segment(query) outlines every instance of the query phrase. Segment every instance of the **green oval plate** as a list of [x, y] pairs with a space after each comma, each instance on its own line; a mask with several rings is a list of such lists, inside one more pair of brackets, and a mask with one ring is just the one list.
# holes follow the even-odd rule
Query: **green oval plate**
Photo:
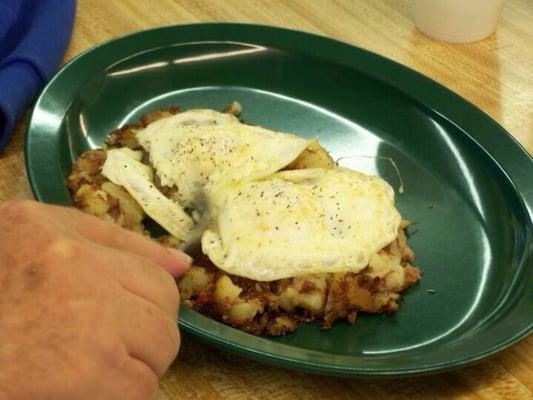
[[243, 118], [249, 122], [310, 137], [318, 136], [325, 147], [345, 165], [383, 176], [397, 189], [399, 180], [388, 160], [379, 157], [392, 157], [398, 166], [406, 191], [396, 197], [401, 214], [417, 223], [409, 239], [417, 254], [416, 262], [424, 271], [422, 282], [408, 290], [400, 310], [394, 315], [360, 315], [354, 325], [342, 322], [330, 330], [321, 330], [317, 324], [304, 324], [293, 334], [277, 338], [255, 337], [209, 319], [183, 307], [180, 320], [181, 328], [212, 344], [264, 362], [320, 373], [346, 376], [415, 374], [439, 371], [479, 360], [507, 347], [529, 334], [533, 325], [533, 246], [532, 242], [533, 160], [502, 127], [462, 98], [429, 79], [401, 65], [361, 49], [326, 38], [278, 28], [238, 24], [201, 24], [165, 27], [131, 34], [94, 47], [68, 63], [48, 84], [36, 102], [27, 128], [26, 147], [27, 172], [36, 198], [47, 203], [72, 204], [64, 182], [72, 163], [82, 151], [102, 145], [106, 133], [153, 108], [174, 104], [183, 108], [204, 107], [220, 109], [235, 98], [243, 105]]

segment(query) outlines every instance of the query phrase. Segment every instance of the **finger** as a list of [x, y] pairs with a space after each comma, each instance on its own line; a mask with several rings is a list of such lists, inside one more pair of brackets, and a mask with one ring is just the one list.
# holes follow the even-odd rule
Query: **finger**
[[99, 259], [94, 261], [117, 280], [123, 288], [132, 293], [139, 296], [156, 305], [166, 312], [171, 319], [176, 320], [180, 301], [178, 288], [175, 280], [168, 272], [146, 258], [136, 255], [98, 245], [99, 249], [95, 253]]
[[128, 355], [127, 360], [119, 371], [111, 377], [107, 376], [106, 382], [114, 382], [109, 386], [110, 394], [109, 398], [118, 399], [136, 399], [143, 400], [155, 398], [158, 386], [158, 377], [150, 367], [143, 362]]
[[155, 398], [158, 386], [158, 378], [154, 371], [148, 365], [141, 361], [130, 356], [124, 350], [124, 354], [116, 361], [111, 364], [104, 359], [92, 370], [95, 372], [92, 382], [85, 382], [94, 390], [87, 392], [89, 387], [77, 384], [72, 393], [68, 392], [70, 396], [67, 398], [95, 398], [118, 399], [136, 399], [143, 400]]
[[116, 317], [121, 338], [130, 356], [141, 361], [150, 367], [159, 378], [163, 375], [177, 355], [180, 341], [179, 331], [175, 320], [171, 318], [157, 306], [136, 295], [129, 293], [125, 296], [120, 296], [117, 302], [119, 302], [117, 309], [118, 313]]
[[59, 220], [93, 242], [106, 246], [140, 255], [149, 259], [158, 264], [174, 276], [181, 276], [190, 266], [192, 261], [191, 257], [184, 253], [172, 248], [165, 247], [139, 234], [124, 229], [117, 225], [97, 218], [72, 208], [53, 206], [49, 205], [50, 209]]
[[[141, 361], [130, 356], [129, 371], [130, 376], [135, 380], [135, 385], [130, 385], [131, 397], [126, 396], [122, 398], [141, 399], [150, 399], [155, 398], [158, 387], [158, 377], [151, 368]], [[121, 392], [123, 393], [118, 393], [119, 397], [128, 391]]]

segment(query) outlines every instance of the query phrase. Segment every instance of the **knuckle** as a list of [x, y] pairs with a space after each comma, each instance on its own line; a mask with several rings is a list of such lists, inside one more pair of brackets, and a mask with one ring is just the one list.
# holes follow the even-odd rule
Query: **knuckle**
[[154, 369], [158, 376], [161, 377], [165, 372], [176, 357], [177, 356], [180, 344], [180, 334], [176, 322], [174, 321], [166, 315], [162, 315], [159, 323], [159, 327], [154, 327], [152, 332], [159, 344], [160, 354], [158, 361]]
[[174, 322], [170, 331], [169, 336], [169, 348], [172, 350], [173, 354], [172, 360], [177, 354], [180, 346], [180, 333], [178, 328], [175, 322]]
[[85, 330], [79, 333], [76, 352], [82, 355], [79, 362], [74, 366], [75, 376], [81, 376], [91, 380], [102, 381], [106, 379], [102, 375], [102, 371], [124, 371], [128, 358], [123, 345], [118, 336], [111, 331], [109, 325], [94, 326], [92, 330]]
[[139, 399], [154, 399], [156, 396], [158, 388], [158, 378], [153, 372], [150, 368], [146, 367], [135, 377], [135, 381], [137, 385], [136, 391]]
[[175, 354], [174, 358], [176, 357], [179, 352], [179, 351], [181, 344], [181, 336], [179, 328], [178, 329], [176, 325], [175, 336]]
[[127, 231], [119, 226], [115, 224], [110, 223], [106, 221], [101, 221], [105, 223], [100, 225], [101, 229], [105, 230], [113, 234], [113, 241], [115, 246], [119, 248], [130, 248], [132, 245]]
[[96, 331], [92, 338], [92, 346], [93, 351], [103, 365], [115, 369], [120, 369], [125, 359], [125, 351], [121, 340], [117, 337], [109, 335], [109, 332], [102, 330]]
[[177, 285], [175, 280], [173, 280], [173, 288], [171, 292], [171, 300], [176, 306], [176, 313], [177, 313], [180, 303], [180, 293]]
[[177, 318], [180, 304], [180, 295], [178, 287], [176, 282], [169, 274], [169, 278], [165, 279], [165, 287], [164, 293], [162, 290], [162, 296], [164, 296], [165, 304], [168, 304], [169, 310], [171, 313], [170, 317], [175, 319]]
[[163, 298], [172, 304], [176, 305], [176, 312], [180, 302], [180, 295], [178, 287], [175, 279], [172, 275], [162, 268], [157, 264], [141, 257], [137, 259], [145, 265], [146, 273], [149, 274], [151, 279], [155, 280], [158, 284], [161, 289], [161, 298]]
[[83, 245], [80, 241], [70, 237], [60, 236], [61, 237], [52, 238], [45, 251], [46, 256], [53, 260], [67, 260], [80, 257], [81, 254], [83, 254]]
[[163, 271], [163, 275], [164, 277], [163, 279], [167, 288], [167, 291], [169, 299], [172, 303], [176, 305], [176, 308], [179, 304], [180, 302], [180, 295], [178, 287], [176, 281], [170, 274]]
[[155, 371], [158, 377], [162, 377], [167, 370], [175, 359], [178, 353], [179, 349], [179, 334], [176, 329], [176, 333], [173, 332], [167, 339], [165, 343], [165, 354], [161, 356], [156, 367]]
[[1, 214], [5, 217], [18, 218], [23, 218], [33, 214], [39, 207], [43, 207], [39, 203], [29, 200], [8, 200], [10, 201], [3, 202], [0, 206], [0, 210]]
[[167, 334], [167, 339], [168, 359], [164, 369], [166, 370], [178, 354], [179, 349], [180, 345], [180, 333], [178, 328], [175, 322], [172, 322]]

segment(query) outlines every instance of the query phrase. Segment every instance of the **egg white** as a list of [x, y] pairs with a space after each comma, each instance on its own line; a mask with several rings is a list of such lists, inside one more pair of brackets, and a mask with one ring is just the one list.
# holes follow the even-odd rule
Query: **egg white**
[[147, 214], [175, 237], [185, 242], [193, 229], [194, 223], [192, 219], [183, 209], [180, 204], [166, 197], [158, 190], [153, 181], [153, 172], [151, 168], [140, 161], [142, 157], [142, 152], [138, 151], [133, 151], [128, 148], [108, 149], [105, 162], [102, 169], [102, 174], [114, 183], [124, 187], [128, 192], [140, 205]]
[[260, 281], [269, 281], [312, 273], [345, 272], [358, 272], [368, 264], [370, 256], [394, 240], [397, 234], [401, 218], [394, 205], [394, 193], [391, 187], [380, 178], [342, 168], [332, 169], [306, 169], [279, 172], [266, 179], [221, 186], [209, 194], [211, 206], [218, 210], [216, 218], [202, 236], [202, 249], [215, 265], [228, 273]]
[[290, 163], [309, 145], [310, 141], [290, 134], [270, 130], [241, 123], [235, 116], [206, 109], [186, 111], [151, 123], [147, 127], [136, 132], [136, 138], [150, 156], [150, 160], [158, 175], [162, 185], [176, 188], [174, 196], [183, 207], [202, 207], [205, 186], [209, 183], [225, 180], [238, 180], [264, 177], [276, 172]]

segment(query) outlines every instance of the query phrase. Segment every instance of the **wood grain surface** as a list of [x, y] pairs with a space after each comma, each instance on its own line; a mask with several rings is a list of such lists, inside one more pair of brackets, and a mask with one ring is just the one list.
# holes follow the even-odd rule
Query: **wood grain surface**
[[[217, 21], [252, 22], [293, 28], [329, 36], [370, 50], [402, 63], [440, 82], [478, 106], [510, 132], [529, 152], [533, 154], [533, 0], [506, 0], [496, 34], [480, 42], [457, 45], [432, 41], [414, 29], [410, 16], [410, 2], [406, 0], [144, 0], [78, 0], [78, 10], [72, 38], [65, 60], [100, 42], [128, 32], [165, 24]], [[469, 367], [438, 375], [405, 379], [341, 379], [315, 376], [262, 365], [204, 345], [184, 334], [182, 349], [176, 361], [161, 381], [159, 399], [409, 399], [533, 399], [533, 336], [492, 358]], [[23, 154], [23, 133], [26, 122], [20, 121], [10, 145], [0, 155], [0, 200], [32, 197], [24, 171]]]

